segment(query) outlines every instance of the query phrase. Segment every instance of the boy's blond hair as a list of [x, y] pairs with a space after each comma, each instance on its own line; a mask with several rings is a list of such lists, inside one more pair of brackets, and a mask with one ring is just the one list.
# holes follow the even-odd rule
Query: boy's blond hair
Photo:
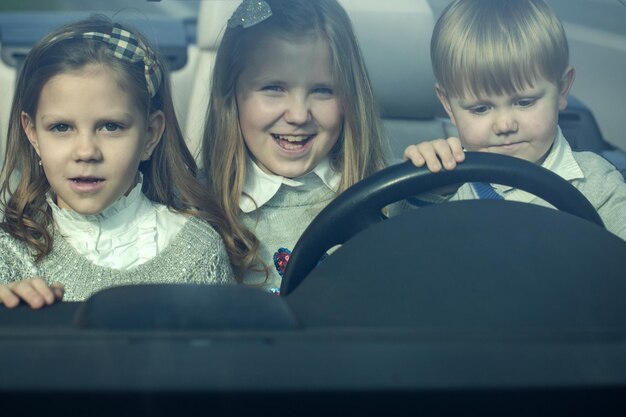
[[454, 0], [443, 12], [434, 29], [431, 41], [431, 59], [435, 76], [438, 84], [448, 96], [457, 97], [510, 94], [532, 85], [537, 78], [541, 77], [558, 85], [569, 64], [569, 49], [564, 30], [558, 18], [543, 0]]

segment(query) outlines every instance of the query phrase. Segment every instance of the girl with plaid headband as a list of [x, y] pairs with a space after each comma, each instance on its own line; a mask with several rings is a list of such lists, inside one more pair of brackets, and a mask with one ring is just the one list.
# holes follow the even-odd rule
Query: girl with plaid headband
[[196, 165], [184, 142], [173, 109], [167, 72], [145, 39], [134, 31], [102, 17], [96, 17], [65, 26], [48, 35], [29, 52], [19, 76], [11, 112], [5, 163], [2, 170], [1, 194], [4, 217], [0, 225], [0, 302], [9, 308], [18, 305], [21, 299], [35, 309], [59, 300], [83, 300], [100, 289], [121, 284], [180, 282], [225, 283], [233, 281], [229, 253], [236, 259], [237, 253], [228, 247], [218, 232], [223, 233], [227, 224], [223, 212], [195, 179]]

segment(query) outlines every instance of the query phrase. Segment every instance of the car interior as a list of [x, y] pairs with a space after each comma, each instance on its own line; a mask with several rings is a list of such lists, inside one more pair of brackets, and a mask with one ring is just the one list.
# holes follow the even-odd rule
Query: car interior
[[[395, 415], [500, 415], [523, 416], [624, 415], [626, 411], [626, 267], [626, 243], [605, 230], [594, 208], [565, 181], [523, 160], [513, 164], [494, 155], [471, 155], [458, 169], [436, 175], [400, 162], [358, 184], [333, 201], [310, 225], [295, 248], [278, 297], [252, 288], [184, 285], [129, 286], [108, 289], [83, 302], [64, 302], [36, 312], [25, 307], [0, 312], [0, 395], [7, 409], [33, 415], [53, 409], [68, 415], [173, 415], [191, 411], [240, 416]], [[427, 0], [389, 0], [381, 10], [380, 0], [340, 0], [352, 19], [374, 87], [394, 160], [400, 161], [405, 146], [427, 139], [451, 136], [455, 131], [436, 98], [428, 45], [437, 14]], [[125, 18], [155, 42], [170, 65], [178, 117], [189, 145], [198, 161], [213, 64], [224, 26], [240, 0], [200, 0], [197, 19], [133, 16]], [[30, 46], [53, 27], [88, 15], [81, 12], [52, 14], [29, 12], [29, 30], [24, 30], [24, 15], [0, 12], [0, 129], [6, 130], [16, 74]], [[559, 210], [503, 201], [465, 201], [426, 207], [388, 220], [380, 217], [381, 208], [418, 192], [465, 181], [494, 181], [525, 189], [552, 202]], [[574, 149], [595, 151], [613, 163], [626, 177], [626, 154], [605, 140], [591, 110], [574, 96], [560, 116], [560, 125]], [[322, 255], [337, 244], [342, 246], [320, 262]]]

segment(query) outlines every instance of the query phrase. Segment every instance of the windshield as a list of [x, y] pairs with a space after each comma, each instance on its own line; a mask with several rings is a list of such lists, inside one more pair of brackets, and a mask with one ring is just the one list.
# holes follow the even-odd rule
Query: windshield
[[[354, 393], [383, 393], [358, 398], [371, 406], [378, 400], [423, 399], [436, 389], [470, 397], [473, 389], [522, 389], [606, 387], [626, 391], [625, 238], [609, 230], [607, 218], [623, 227], [626, 197], [613, 207], [603, 190], [626, 177], [626, 0], [544, 0], [563, 21], [575, 80], [562, 108], [552, 107], [546, 154], [555, 151], [550, 163], [567, 165], [564, 173], [542, 168], [543, 159], [495, 162], [501, 176], [513, 184], [497, 183], [490, 189], [501, 201], [480, 201], [479, 186], [491, 183], [481, 169], [527, 145], [525, 136], [493, 145], [502, 155], [459, 148], [467, 160], [435, 174], [416, 170], [402, 158], [407, 147], [440, 138], [460, 138], [459, 119], [530, 108], [545, 91], [505, 101], [452, 102], [436, 88], [429, 43], [438, 17], [452, 0], [338, 0], [351, 20], [358, 54], [338, 41], [299, 42], [300, 25], [267, 33], [292, 33], [289, 38], [222, 36], [226, 33], [264, 33], [254, 28], [225, 27], [241, 0], [0, 0], [0, 162], [32, 168], [31, 177], [14, 167], [9, 178], [22, 185], [19, 204], [34, 206], [20, 227], [36, 239], [52, 229], [51, 262], [33, 263], [30, 247], [0, 227], [0, 288], [29, 278], [5, 273], [62, 275], [67, 292], [37, 311], [18, 299], [13, 309], [0, 304], [0, 399], [4, 392], [133, 392], [130, 402], [147, 404], [162, 415], [177, 415], [151, 403], [160, 394], [246, 392], [267, 409], [297, 391], [311, 411], [288, 408], [273, 415], [349, 415]], [[141, 32], [157, 54], [134, 55], [131, 81], [114, 79], [105, 71], [56, 77], [44, 94], [32, 94], [53, 122], [23, 112], [18, 119], [27, 136], [7, 135], [13, 99], [21, 67], [48, 68], [26, 57], [38, 40], [58, 26], [100, 13]], [[54, 164], [93, 161], [106, 154], [89, 147], [79, 159], [68, 143], [83, 122], [102, 143], [132, 142], [105, 156], [115, 162], [108, 171], [53, 171]], [[231, 261], [257, 251], [262, 259], [250, 280], [210, 288], [202, 279], [215, 270], [230, 280], [241, 265]], [[117, 177], [117, 193], [86, 214], [70, 211], [108, 186]], [[602, 179], [591, 182], [573, 158], [582, 154], [581, 161], [595, 160]], [[220, 405], [237, 408], [229, 415], [269, 415], [244, 406], [235, 395]], [[352, 155], [363, 160], [342, 172], [347, 142], [365, 149]], [[281, 285], [295, 274], [286, 267], [306, 257], [308, 263], [286, 293]], [[71, 50], [91, 32], [52, 37], [45, 47], [61, 39]], [[160, 75], [169, 73], [169, 89], [160, 95], [152, 91]], [[253, 53], [217, 59], [261, 39]], [[18, 152], [6, 143], [21, 143], [30, 159], [4, 158]], [[150, 188], [148, 173], [164, 183], [179, 181], [167, 189]], [[325, 222], [316, 217], [338, 199], [341, 204]], [[312, 164], [304, 156], [324, 139], [325, 146]], [[73, 299], [68, 296], [76, 282], [92, 285]], [[290, 99], [298, 104], [302, 121], [282, 120], [292, 115]], [[192, 218], [203, 204], [220, 215]], [[298, 251], [301, 236], [317, 236], [321, 238]], [[157, 146], [171, 132], [179, 148]], [[476, 135], [489, 136], [494, 127], [477, 123]], [[375, 158], [388, 178], [367, 171]], [[178, 171], [166, 161], [182, 148]], [[167, 275], [164, 283], [147, 280], [137, 283], [132, 279]], [[375, 406], [363, 414], [385, 415], [387, 409]], [[379, 136], [390, 158], [372, 145]], [[48, 161], [40, 155], [40, 141], [47, 141]], [[518, 186], [530, 172], [532, 190]], [[542, 408], [554, 398], [549, 395], [532, 404]], [[274, 162], [290, 164], [286, 173], [274, 169]], [[334, 394], [317, 404], [312, 404], [320, 392]], [[149, 110], [135, 111], [136, 103], [149, 103]], [[304, 45], [314, 45], [315, 54], [303, 53]], [[213, 139], [210, 158], [202, 147]], [[216, 177], [220, 179], [209, 192], [205, 186]], [[121, 396], [104, 410], [123, 404]], [[335, 88], [340, 79], [352, 90]], [[331, 402], [345, 396], [344, 408]], [[83, 270], [64, 260], [80, 260]], [[527, 126], [543, 118], [526, 117]], [[49, 174], [59, 192], [46, 183]], [[93, 293], [105, 295], [88, 304]], [[171, 208], [193, 201], [181, 211]]]

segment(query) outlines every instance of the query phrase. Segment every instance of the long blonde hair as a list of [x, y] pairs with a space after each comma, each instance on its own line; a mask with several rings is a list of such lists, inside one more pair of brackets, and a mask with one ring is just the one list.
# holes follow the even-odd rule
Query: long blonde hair
[[[92, 64], [102, 65], [113, 71], [118, 80], [147, 115], [161, 109], [164, 115], [166, 128], [150, 159], [141, 163], [139, 169], [143, 174], [143, 192], [152, 201], [163, 204], [176, 211], [198, 217], [212, 224], [228, 241], [228, 223], [216, 199], [196, 180], [197, 168], [194, 160], [186, 145], [176, 118], [171, 96], [168, 73], [162, 61], [156, 56], [162, 75], [162, 80], [153, 97], [149, 92], [142, 62], [134, 64], [114, 57], [103, 42], [71, 35], [93, 32], [111, 33], [114, 23], [106, 17], [97, 16], [63, 26], [48, 35], [31, 49], [19, 75], [11, 110], [5, 159], [1, 174], [2, 182], [0, 189], [4, 214], [0, 227], [17, 238], [26, 242], [33, 250], [37, 262], [51, 251], [54, 237], [54, 226], [51, 209], [46, 201], [46, 195], [51, 188], [42, 168], [38, 163], [39, 159], [21, 126], [20, 119], [21, 113], [25, 111], [34, 121], [41, 89], [55, 75], [77, 70]], [[131, 28], [123, 27], [148, 46], [147, 40]], [[227, 246], [230, 255], [237, 263], [237, 252]]]
[[455, 97], [463, 97], [467, 94], [478, 96], [485, 94], [512, 94], [529, 85], [539, 76], [551, 82], [559, 83], [569, 63], [569, 50], [564, 30], [558, 18], [543, 0], [454, 0], [443, 12], [435, 26], [431, 40], [431, 59], [435, 76], [439, 85], [448, 94]]
[[307, 36], [314, 37], [319, 36], [328, 42], [332, 54], [335, 89], [344, 113], [344, 125], [339, 140], [329, 154], [332, 168], [341, 174], [340, 192], [362, 179], [385, 167], [386, 159], [383, 130], [365, 64], [349, 18], [346, 12], [336, 0], [266, 0], [272, 10], [272, 17], [250, 28], [227, 28], [217, 53], [203, 139], [203, 163], [207, 173], [210, 186], [222, 205], [245, 262], [242, 266], [247, 269], [262, 269], [262, 263], [258, 257], [259, 240], [241, 223], [239, 203], [245, 181], [248, 155], [239, 124], [236, 94], [237, 81], [246, 64], [249, 50], [262, 39], [273, 35], [285, 39]]

